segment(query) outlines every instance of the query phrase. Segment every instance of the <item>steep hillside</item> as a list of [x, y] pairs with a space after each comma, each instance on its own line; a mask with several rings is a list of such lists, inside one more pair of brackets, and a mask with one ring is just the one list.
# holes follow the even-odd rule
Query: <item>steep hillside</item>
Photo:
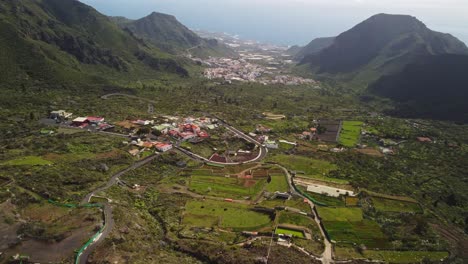
[[468, 67], [468, 56], [464, 55], [441, 55], [439, 56], [430, 56], [422, 58], [416, 63], [407, 65], [401, 73], [385, 76], [369, 86], [369, 91], [377, 95], [390, 98], [398, 103], [397, 108], [395, 113], [403, 116], [412, 117], [423, 117], [437, 119], [444, 119], [468, 122], [468, 77], [467, 71]]
[[413, 17], [405, 15], [394, 15], [380, 14], [372, 17], [339, 35], [331, 46], [314, 55], [306, 56], [300, 63], [308, 66], [316, 73], [329, 74], [361, 79], [366, 83], [376, 79], [384, 74], [388, 74], [401, 70], [406, 64], [411, 63], [414, 59], [424, 55], [453, 54], [468, 54], [468, 49], [465, 44], [449, 34], [435, 32], [429, 29], [420, 21]]
[[74, 0], [2, 0], [0, 6], [0, 65], [9, 71], [2, 71], [1, 76], [4, 84], [12, 81], [23, 80], [38, 80], [50, 82], [84, 82], [88, 79], [95, 80], [107, 76], [118, 76], [124, 78], [143, 73], [152, 74], [160, 72], [170, 73], [186, 76], [188, 72], [168, 54], [163, 52], [152, 46], [147, 44], [121, 29], [106, 17], [90, 7]]
[[309, 44], [302, 48], [295, 54], [294, 59], [298, 61], [300, 61], [307, 56], [311, 55], [316, 54], [332, 45], [335, 39], [335, 37], [327, 37], [325, 38], [317, 38], [311, 41]]
[[131, 32], [139, 37], [149, 41], [164, 51], [174, 54], [179, 54], [184, 53], [189, 49], [195, 53], [203, 51], [208, 55], [233, 55], [234, 52], [227, 47], [219, 43], [215, 40], [207, 40], [200, 37], [178, 21], [174, 16], [155, 12], [143, 18], [136, 20], [131, 20], [120, 17], [112, 18], [120, 27]]

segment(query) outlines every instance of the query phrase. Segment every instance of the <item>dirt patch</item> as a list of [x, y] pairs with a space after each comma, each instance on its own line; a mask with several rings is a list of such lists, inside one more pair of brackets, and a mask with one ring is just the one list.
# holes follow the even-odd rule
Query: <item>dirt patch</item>
[[119, 150], [115, 149], [113, 150], [108, 152], [102, 153], [96, 155], [96, 159], [100, 160], [101, 159], [108, 159], [118, 157], [122, 154], [121, 153]]
[[355, 191], [353, 187], [351, 185], [345, 184], [332, 183], [332, 182], [318, 180], [309, 178], [301, 177], [296, 176], [295, 180], [296, 179], [302, 183], [307, 183], [305, 184], [313, 185], [314, 184], [327, 186], [335, 188], [347, 190], [351, 191]]
[[256, 183], [256, 181], [254, 180], [245, 180], [243, 186], [248, 188], [254, 186]]
[[346, 196], [345, 200], [346, 206], [351, 207], [357, 206], [359, 201], [359, 198], [358, 197], [354, 197]]
[[[5, 259], [17, 254], [28, 256], [32, 262], [47, 263], [68, 263], [74, 258], [75, 250], [79, 249], [96, 231], [96, 228], [102, 224], [102, 214], [96, 209], [74, 209], [64, 208], [45, 203], [40, 204], [33, 204], [19, 211], [13, 220], [8, 220], [13, 222], [6, 230], [4, 225], [6, 221], [2, 221], [0, 225], [0, 245], [8, 245], [0, 250], [4, 252]], [[10, 205], [1, 204], [2, 213], [10, 211], [12, 212], [18, 210]], [[17, 238], [18, 233], [21, 233], [23, 240]]]
[[319, 125], [324, 128], [325, 128], [325, 132], [316, 136], [322, 141], [328, 142], [332, 142], [336, 143], [338, 138], [338, 133], [339, 135], [341, 125], [341, 121], [325, 120], [319, 121]]
[[128, 120], [124, 120], [126, 121], [123, 121], [115, 123], [118, 126], [122, 127], [126, 129], [137, 128], [141, 126], [134, 124], [130, 121]]

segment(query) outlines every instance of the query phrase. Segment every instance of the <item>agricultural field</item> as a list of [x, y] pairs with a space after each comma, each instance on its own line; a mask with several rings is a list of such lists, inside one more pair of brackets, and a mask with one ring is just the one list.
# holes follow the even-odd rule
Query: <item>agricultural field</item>
[[261, 179], [257, 180], [251, 179], [242, 179], [235, 177], [211, 176], [192, 176], [189, 183], [189, 190], [199, 194], [218, 197], [244, 199], [245, 197], [249, 197], [256, 196], [263, 188], [266, 183], [266, 179]]
[[347, 196], [345, 199], [345, 205], [348, 207], [358, 206], [359, 200], [359, 199], [360, 198], [356, 197]]
[[358, 252], [354, 247], [335, 247], [336, 257], [341, 260], [350, 259], [371, 259], [381, 261], [388, 263], [399, 263], [403, 264], [410, 263], [420, 263], [424, 260], [438, 262], [448, 257], [448, 252], [442, 251], [404, 251], [382, 250], [363, 250], [362, 253]]
[[49, 165], [53, 164], [49, 161], [41, 157], [37, 156], [27, 156], [23, 157], [7, 161], [2, 163], [1, 165], [10, 166], [40, 166]]
[[323, 221], [328, 221], [351, 222], [358, 222], [363, 220], [363, 213], [361, 209], [359, 208], [350, 208], [340, 207], [336, 208], [330, 207], [317, 207], [318, 212]]
[[270, 176], [271, 181], [267, 183], [266, 188], [265, 186], [266, 191], [271, 192], [279, 191], [280, 192], [285, 192], [289, 191], [289, 185], [287, 181], [287, 179], [285, 175], [272, 175], [274, 176]]
[[381, 230], [380, 226], [376, 222], [369, 220], [365, 219], [361, 221], [348, 222], [344, 221], [323, 221], [324, 225], [331, 239], [335, 241], [340, 244], [355, 244], [364, 245], [368, 248], [391, 248], [392, 246], [389, 242], [386, 237]]
[[292, 171], [296, 171], [298, 177], [302, 177], [322, 179], [337, 180], [339, 183], [344, 182], [348, 182], [342, 180], [329, 178], [325, 176], [330, 172], [337, 169], [337, 166], [327, 161], [314, 159], [306, 157], [293, 155], [276, 154], [278, 155], [268, 156], [268, 161], [275, 162], [283, 166]]
[[221, 228], [229, 228], [242, 231], [243, 230], [257, 230], [269, 227], [272, 222], [271, 216], [261, 213], [252, 211], [248, 205], [231, 203], [220, 201], [207, 200], [205, 201], [190, 201], [186, 203], [182, 224], [197, 226], [210, 227], [217, 226]]
[[378, 197], [371, 197], [372, 203], [376, 210], [386, 212], [407, 212], [420, 213], [422, 212], [421, 208], [418, 203], [404, 201], [384, 198]]
[[342, 129], [341, 130], [339, 139], [339, 143], [344, 146], [347, 147], [355, 147], [359, 142], [359, 141], [361, 134], [361, 128], [363, 124], [363, 122], [359, 121], [343, 121]]
[[303, 232], [291, 229], [281, 228], [276, 228], [275, 233], [276, 234], [290, 235], [294, 237], [303, 238], [305, 237], [303, 233]]
[[328, 142], [335, 143], [337, 142], [340, 130], [341, 121], [329, 120], [323, 120], [319, 122], [319, 127], [322, 127], [324, 130], [324, 132], [318, 134], [318, 138], [323, 141]]

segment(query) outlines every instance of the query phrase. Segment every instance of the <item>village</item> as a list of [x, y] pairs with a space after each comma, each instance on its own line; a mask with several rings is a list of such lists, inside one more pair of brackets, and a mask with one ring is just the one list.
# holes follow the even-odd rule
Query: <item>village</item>
[[209, 130], [214, 130], [219, 127], [217, 119], [213, 118], [203, 117], [198, 118], [188, 117], [184, 118], [175, 116], [157, 116], [150, 120], [143, 119], [128, 120], [112, 123], [108, 122], [104, 117], [87, 116], [81, 117], [72, 117], [73, 113], [68, 113], [62, 110], [50, 112], [49, 119], [55, 120], [57, 124], [65, 127], [86, 130], [90, 132], [98, 132], [125, 137], [129, 141], [123, 141], [122, 144], [130, 146], [128, 152], [134, 156], [138, 156], [145, 152], [149, 151], [166, 152], [173, 149], [174, 145], [180, 145], [181, 142], [186, 142], [199, 143], [210, 137]]
[[[317, 81], [283, 73], [280, 69], [281, 65], [277, 62], [275, 62], [273, 57], [266, 55], [257, 55], [241, 53], [241, 58], [237, 59], [229, 58], [210, 58], [206, 60], [198, 59], [194, 59], [209, 67], [204, 72], [204, 76], [210, 80], [221, 79], [229, 83], [234, 81], [247, 82], [253, 82], [260, 83], [264, 85], [274, 84], [291, 85], [312, 85], [315, 87], [319, 87], [319, 83]], [[252, 63], [255, 62], [260, 62], [264, 61], [268, 66]]]

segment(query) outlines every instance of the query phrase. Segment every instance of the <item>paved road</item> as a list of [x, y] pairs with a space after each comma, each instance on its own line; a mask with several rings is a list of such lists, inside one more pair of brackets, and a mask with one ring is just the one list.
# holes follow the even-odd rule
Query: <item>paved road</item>
[[78, 256], [78, 263], [81, 264], [86, 264], [90, 255], [95, 249], [98, 245], [98, 243], [108, 236], [112, 230], [114, 226], [114, 221], [112, 213], [112, 209], [111, 205], [106, 203], [104, 206], [103, 213], [104, 215], [105, 227], [103, 231], [99, 237], [92, 243], [86, 248], [80, 256]]
[[332, 251], [332, 245], [330, 241], [329, 241], [322, 224], [319, 216], [315, 209], [315, 204], [301, 194], [297, 192], [293, 186], [292, 180], [293, 182], [293, 180], [292, 176], [287, 169], [279, 165], [275, 165], [278, 167], [282, 169], [286, 174], [288, 179], [288, 183], [290, 188], [290, 193], [294, 195], [302, 197], [302, 198], [307, 200], [314, 215], [315, 220], [319, 228], [323, 238], [324, 238], [325, 249], [320, 259], [321, 260], [323, 264], [329, 264], [333, 262]]
[[[114, 221], [112, 213], [112, 208], [109, 203], [105, 203], [103, 208], [104, 220], [104, 228], [100, 236], [84, 250], [82, 254], [78, 256], [78, 263], [82, 264], [86, 264], [89, 256], [97, 246], [99, 242], [103, 241], [110, 233], [112, 230], [114, 225]], [[105, 185], [93, 191], [87, 195], [81, 202], [82, 205], [89, 203], [92, 197], [98, 193], [103, 191], [113, 186], [118, 182], [118, 178], [132, 170], [134, 170], [149, 163], [160, 155], [155, 154], [135, 163], [131, 166], [113, 175]]]

